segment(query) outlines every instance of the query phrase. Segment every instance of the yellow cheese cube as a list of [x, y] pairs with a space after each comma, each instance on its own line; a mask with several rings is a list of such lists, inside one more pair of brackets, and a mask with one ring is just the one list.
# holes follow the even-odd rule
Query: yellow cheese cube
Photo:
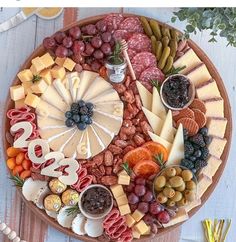
[[32, 89], [33, 93], [39, 94], [44, 93], [48, 86], [46, 82], [42, 79], [36, 82], [31, 86], [31, 91]]
[[133, 228], [132, 231], [133, 238], [138, 239], [142, 236], [141, 235], [137, 230]]
[[119, 206], [123, 205], [128, 204], [128, 200], [126, 194], [123, 195], [116, 198], [117, 205]]
[[44, 69], [44, 70], [39, 73], [41, 74], [39, 74], [48, 85], [51, 85], [52, 81], [52, 77], [50, 69]]
[[124, 170], [123, 170], [119, 172], [118, 175], [118, 176], [121, 175], [128, 175], [128, 173]]
[[143, 218], [145, 214], [141, 213], [137, 208], [133, 213], [132, 216], [136, 222], [138, 222]]
[[32, 65], [35, 71], [38, 73], [44, 69], [46, 68], [40, 57], [35, 57], [37, 58], [32, 59]]
[[22, 82], [28, 82], [32, 80], [33, 79], [33, 75], [30, 69], [26, 69], [24, 70], [23, 70], [17, 74], [17, 76], [20, 80]]
[[124, 204], [126, 205], [118, 206], [121, 216], [122, 215], [130, 214], [131, 212], [129, 205], [130, 204]]
[[118, 184], [125, 185], [129, 185], [130, 183], [130, 176], [126, 174], [119, 174], [118, 177]]
[[40, 102], [40, 98], [38, 96], [31, 93], [28, 93], [25, 99], [25, 104], [34, 108], [36, 108], [39, 102]]
[[151, 227], [148, 225], [147, 224], [148, 230], [142, 235], [149, 235], [151, 231]]
[[55, 63], [59, 66], [63, 66], [64, 62], [65, 62], [66, 58], [62, 58], [58, 57], [55, 59]]
[[26, 96], [25, 95], [24, 89], [22, 85], [18, 85], [14, 86], [11, 86], [10, 89], [10, 93], [11, 99], [15, 101], [18, 100], [22, 99]]
[[52, 77], [55, 79], [59, 79], [62, 80], [65, 76], [66, 72], [64, 67], [56, 66], [54, 66], [51, 70]]
[[149, 227], [147, 226], [143, 220], [142, 220], [139, 222], [134, 226], [135, 230], [136, 230], [142, 235], [143, 235], [149, 231]]
[[25, 102], [24, 104], [25, 98], [15, 101], [15, 108], [18, 109], [25, 106]]
[[126, 216], [125, 214], [126, 223], [129, 228], [131, 228], [136, 222], [134, 218], [129, 214], [127, 214]]
[[122, 185], [116, 184], [118, 185], [114, 185], [110, 187], [110, 188], [112, 192], [114, 197], [116, 198], [121, 196], [124, 195], [124, 191]]
[[25, 95], [29, 94], [27, 93], [30, 92], [32, 93], [31, 86], [32, 86], [32, 82], [23, 82], [22, 85], [24, 89]]
[[68, 58], [66, 58], [63, 64], [63, 68], [64, 67], [70, 71], [72, 71], [74, 68], [76, 64], [72, 59]]
[[47, 68], [53, 65], [54, 64], [54, 60], [53, 59], [49, 53], [48, 53], [44, 54], [44, 55], [40, 57], [41, 61], [45, 67], [46, 68]]

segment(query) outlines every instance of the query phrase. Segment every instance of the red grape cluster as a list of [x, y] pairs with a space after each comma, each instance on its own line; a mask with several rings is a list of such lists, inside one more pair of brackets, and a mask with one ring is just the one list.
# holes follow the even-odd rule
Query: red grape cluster
[[170, 216], [169, 214], [162, 205], [157, 202], [154, 197], [153, 194], [152, 190], [148, 183], [145, 179], [141, 177], [138, 177], [126, 187], [125, 190], [128, 196], [128, 201], [132, 212], [133, 212], [137, 209], [145, 215], [143, 219], [145, 223], [151, 226], [151, 229], [153, 233], [157, 233], [157, 226], [156, 224], [168, 223], [170, 220]]
[[107, 27], [106, 23], [102, 19], [95, 24], [89, 24], [81, 28], [77, 26], [72, 27], [66, 32], [56, 32], [52, 37], [48, 37], [43, 40], [43, 46], [49, 51], [56, 56], [61, 58], [68, 57], [72, 58], [77, 64], [74, 69], [79, 72], [83, 69], [98, 71], [104, 63], [104, 59], [112, 53], [112, 48], [115, 44], [111, 32], [107, 31]]

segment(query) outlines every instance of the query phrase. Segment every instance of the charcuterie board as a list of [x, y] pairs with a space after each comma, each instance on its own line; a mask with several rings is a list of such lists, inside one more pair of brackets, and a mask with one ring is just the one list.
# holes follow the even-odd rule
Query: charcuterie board
[[[160, 236], [178, 226], [193, 215], [204, 203], [213, 191], [225, 167], [230, 147], [232, 126], [230, 104], [223, 82], [214, 66], [201, 49], [191, 40], [184, 41], [180, 32], [154, 20], [134, 15], [109, 14], [84, 19], [65, 28], [51, 37], [45, 39], [43, 45], [36, 49], [22, 67], [12, 85], [6, 105], [3, 133], [7, 135], [4, 141], [7, 164], [12, 175], [24, 183], [19, 192], [26, 203], [38, 216], [66, 234], [85, 241], [111, 240], [130, 241], [134, 239], [141, 241], [150, 240], [150, 236]], [[114, 63], [126, 55], [119, 43], [124, 39], [128, 46], [126, 63]], [[95, 193], [99, 194], [100, 210], [90, 201]], [[119, 66], [121, 72], [117, 76], [109, 69], [112, 65]], [[175, 83], [173, 96], [172, 83]]]

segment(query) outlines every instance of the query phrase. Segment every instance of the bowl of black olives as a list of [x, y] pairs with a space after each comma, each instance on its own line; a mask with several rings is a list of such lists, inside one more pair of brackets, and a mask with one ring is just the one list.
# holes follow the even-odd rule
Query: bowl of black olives
[[177, 110], [175, 111], [181, 110], [188, 107], [192, 102], [195, 96], [195, 86], [187, 76], [180, 74], [176, 74], [170, 76], [165, 79], [161, 86], [160, 91], [161, 100], [166, 107], [172, 110]]
[[193, 172], [187, 168], [182, 166], [176, 165], [172, 165], [174, 166], [169, 166], [161, 170], [157, 175], [154, 180], [153, 185], [153, 192], [156, 199], [159, 203], [167, 207], [182, 207], [187, 205], [197, 199], [197, 179]]
[[78, 203], [81, 213], [86, 217], [90, 219], [100, 219], [106, 216], [111, 210], [113, 206], [113, 200], [112, 195], [109, 189], [106, 187], [102, 185], [98, 184], [88, 186], [84, 191], [81, 192], [79, 199], [79, 203]]

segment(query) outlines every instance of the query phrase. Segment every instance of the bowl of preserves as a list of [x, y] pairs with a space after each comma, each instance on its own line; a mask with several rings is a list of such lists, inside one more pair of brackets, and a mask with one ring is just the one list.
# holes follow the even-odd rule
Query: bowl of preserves
[[170, 207], [182, 207], [187, 205], [197, 199], [197, 179], [193, 172], [187, 168], [182, 166], [176, 165], [172, 165], [174, 166], [169, 166], [161, 170], [154, 180], [153, 185], [153, 192], [156, 199], [159, 203], [165, 206]]
[[161, 99], [165, 106], [170, 109], [173, 110], [181, 110], [188, 107], [192, 102], [195, 96], [195, 87], [194, 85], [187, 76], [180, 74], [176, 74], [170, 76], [166, 78], [162, 84], [160, 89], [160, 93]]
[[111, 210], [113, 206], [113, 202], [112, 195], [108, 188], [104, 186], [99, 184], [94, 184], [96, 185], [91, 185], [86, 188], [80, 195], [79, 203], [78, 203], [81, 213], [86, 217], [90, 219], [100, 219], [106, 216]]

